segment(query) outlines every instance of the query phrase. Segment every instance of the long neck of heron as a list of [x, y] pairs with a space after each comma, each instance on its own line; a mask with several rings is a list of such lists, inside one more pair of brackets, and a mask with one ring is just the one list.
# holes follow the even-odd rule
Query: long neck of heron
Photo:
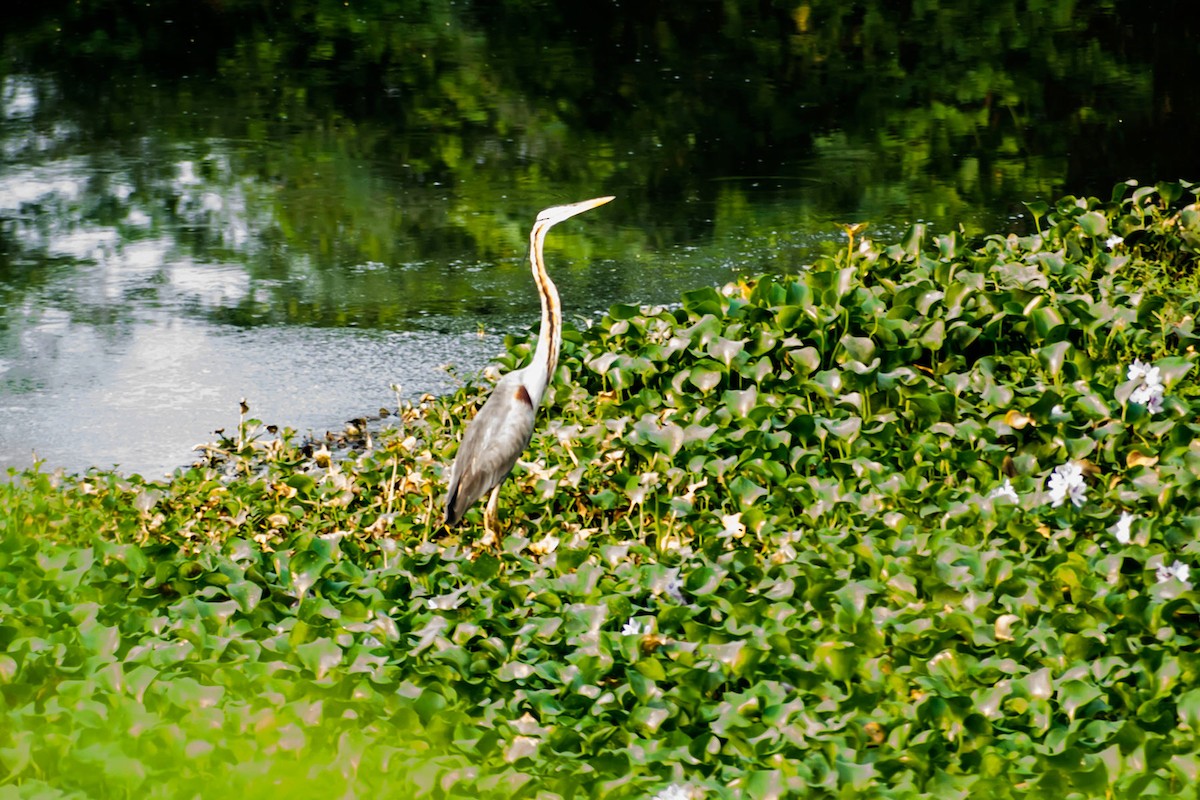
[[539, 403], [554, 373], [557, 363], [561, 339], [561, 306], [557, 288], [546, 271], [543, 255], [543, 247], [546, 233], [550, 226], [538, 224], [531, 232], [530, 255], [532, 272], [540, 295], [542, 316], [539, 335], [532, 361], [528, 368], [530, 388], [535, 405]]

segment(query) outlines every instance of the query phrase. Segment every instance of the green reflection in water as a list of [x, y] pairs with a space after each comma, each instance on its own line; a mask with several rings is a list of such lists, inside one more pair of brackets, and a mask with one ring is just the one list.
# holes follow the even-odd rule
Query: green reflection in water
[[[535, 322], [537, 303], [524, 261], [531, 216], [548, 205], [612, 192], [619, 198], [604, 214], [554, 233], [548, 247], [569, 315], [587, 316], [613, 302], [670, 302], [684, 290], [754, 271], [793, 271], [838, 241], [838, 222], [871, 221], [870, 235], [888, 239], [917, 219], [972, 234], [1024, 227], [1021, 202], [1068, 192], [1104, 194], [1117, 179], [1195, 177], [1193, 148], [1200, 98], [1190, 75], [1196, 31], [1181, 6], [1041, 0], [1036, 4], [979, 0], [902, 7], [883, 2], [572, 4], [541, 2], [256, 2], [123, 4], [104, 0], [52, 1], [11, 9], [0, 37], [0, 146], [0, 361], [19, 364], [31, 358], [28, 342], [61, 317], [120, 352], [139, 326], [177, 319], [220, 327], [307, 326], [450, 332], [511, 330]], [[278, 358], [285, 363], [306, 357], [283, 340]], [[350, 413], [356, 389], [346, 385], [345, 407]]]

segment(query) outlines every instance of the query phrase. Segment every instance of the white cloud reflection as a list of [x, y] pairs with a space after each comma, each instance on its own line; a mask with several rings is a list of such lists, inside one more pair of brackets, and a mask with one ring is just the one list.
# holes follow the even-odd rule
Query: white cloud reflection
[[33, 78], [27, 75], [15, 74], [6, 76], [0, 88], [0, 105], [3, 109], [3, 116], [9, 119], [16, 119], [33, 117], [38, 105], [37, 92]]

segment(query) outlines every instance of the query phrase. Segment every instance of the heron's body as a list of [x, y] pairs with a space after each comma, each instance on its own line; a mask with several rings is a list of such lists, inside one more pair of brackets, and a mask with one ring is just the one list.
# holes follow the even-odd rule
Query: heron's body
[[491, 492], [484, 517], [485, 529], [491, 533], [496, 526], [499, 488], [529, 443], [534, 427], [536, 412], [556, 368], [561, 340], [561, 307], [558, 293], [544, 266], [543, 247], [546, 233], [553, 225], [582, 212], [611, 201], [613, 197], [602, 197], [570, 205], [550, 208], [539, 213], [531, 232], [530, 251], [531, 269], [540, 294], [542, 315], [538, 341], [532, 359], [527, 366], [509, 373], [498, 382], [491, 395], [467, 427], [452, 468], [445, 509], [445, 524], [453, 525], [460, 521], [467, 509], [486, 493]]

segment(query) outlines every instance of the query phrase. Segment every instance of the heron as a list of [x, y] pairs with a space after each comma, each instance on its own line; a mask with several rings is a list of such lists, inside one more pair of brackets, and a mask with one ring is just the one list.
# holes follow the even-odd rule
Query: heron
[[511, 371], [502, 377], [483, 406], [467, 426], [451, 470], [445, 507], [444, 524], [455, 526], [470, 506], [490, 491], [484, 515], [485, 542], [494, 541], [498, 527], [498, 506], [500, 487], [531, 440], [537, 409], [554, 374], [560, 349], [562, 320], [559, 294], [545, 267], [543, 249], [547, 233], [555, 224], [614, 200], [612, 195], [544, 209], [537, 216], [530, 234], [530, 265], [541, 301], [541, 323], [536, 346], [531, 361], [522, 368]]

